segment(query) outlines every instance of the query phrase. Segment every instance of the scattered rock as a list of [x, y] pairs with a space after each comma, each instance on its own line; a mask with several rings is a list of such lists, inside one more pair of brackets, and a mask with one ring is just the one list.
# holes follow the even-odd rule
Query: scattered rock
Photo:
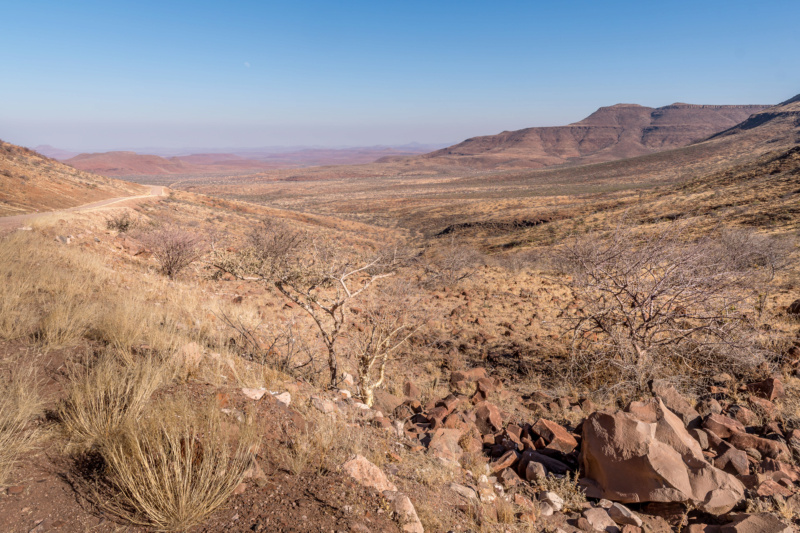
[[288, 407], [290, 405], [291, 401], [291, 394], [287, 391], [284, 392], [279, 394], [275, 394], [273, 393], [274, 398], [279, 402]]
[[400, 492], [384, 491], [383, 494], [386, 499], [391, 502], [393, 511], [402, 531], [408, 533], [424, 533], [424, 529], [417, 514], [414, 506], [408, 496]]
[[463, 451], [459, 443], [462, 433], [459, 429], [454, 429], [440, 428], [435, 431], [431, 437], [428, 447], [429, 452], [435, 456], [450, 461], [457, 461], [461, 458]]
[[720, 533], [790, 533], [794, 531], [793, 527], [784, 523], [772, 514], [766, 513], [759, 513], [757, 514], [743, 514], [739, 516], [731, 523], [725, 525], [720, 528]]
[[547, 443], [547, 448], [559, 451], [566, 454], [572, 452], [578, 445], [577, 440], [563, 427], [556, 423], [542, 418], [538, 420], [531, 430], [544, 439]]
[[639, 516], [620, 503], [613, 503], [607, 510], [609, 516], [614, 522], [620, 525], [624, 525], [629, 524], [637, 527], [641, 527], [643, 523]]
[[747, 384], [747, 389], [757, 395], [770, 401], [773, 401], [782, 397], [785, 395], [785, 390], [781, 380], [778, 378], [772, 377], [760, 382]]
[[458, 494], [465, 498], [469, 500], [477, 500], [478, 498], [477, 494], [475, 490], [471, 488], [457, 483], [452, 482], [449, 484], [449, 488]]
[[342, 467], [345, 473], [351, 476], [355, 481], [363, 486], [374, 489], [379, 492], [390, 491], [397, 491], [397, 487], [387, 479], [384, 473], [376, 466], [364, 457], [357, 454], [354, 458], [344, 463]]
[[609, 533], [619, 533], [620, 531], [615, 522], [612, 520], [607, 511], [601, 508], [591, 508], [583, 511], [582, 515], [593, 529], [595, 531], [599, 531]]
[[654, 380], [651, 385], [651, 389], [654, 395], [661, 399], [666, 407], [681, 418], [685, 426], [691, 429], [700, 427], [701, 421], [700, 415], [678, 391], [671, 385], [662, 381]]
[[502, 417], [499, 410], [495, 405], [485, 401], [477, 403], [475, 412], [476, 418], [476, 425], [482, 434], [493, 433], [502, 429]]
[[259, 400], [268, 392], [266, 388], [243, 388], [242, 393], [248, 398], [254, 400]]
[[553, 510], [557, 512], [562, 510], [564, 506], [564, 500], [556, 493], [551, 491], [547, 491], [540, 494], [538, 500], [542, 502], [547, 504], [554, 509]]
[[332, 401], [322, 398], [318, 396], [311, 396], [311, 402], [312, 406], [322, 413], [327, 414], [331, 413], [337, 410], [336, 405]]

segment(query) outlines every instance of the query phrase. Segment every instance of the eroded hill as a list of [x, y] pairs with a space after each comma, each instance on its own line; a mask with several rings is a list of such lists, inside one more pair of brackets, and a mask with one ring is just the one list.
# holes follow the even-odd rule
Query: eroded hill
[[583, 120], [566, 126], [529, 128], [487, 136], [474, 137], [456, 145], [433, 152], [419, 158], [477, 168], [537, 168], [565, 164], [583, 164], [617, 160], [685, 146], [702, 140], [716, 133], [732, 127], [768, 107], [761, 105], [696, 105], [676, 103], [665, 107], [654, 108], [633, 104], [620, 104], [601, 108]]
[[0, 141], [0, 216], [13, 215], [71, 207], [108, 198], [143, 194], [147, 189], [139, 185], [96, 175], [81, 171], [25, 148]]

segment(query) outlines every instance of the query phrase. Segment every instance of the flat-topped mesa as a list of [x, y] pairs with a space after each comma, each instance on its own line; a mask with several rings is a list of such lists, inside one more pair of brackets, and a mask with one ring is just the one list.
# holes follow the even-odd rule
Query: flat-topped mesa
[[716, 110], [723, 109], [753, 109], [757, 111], [771, 107], [768, 105], [716, 105], [696, 104], [692, 104], [677, 102], [672, 104], [658, 108], [659, 109], [712, 109]]
[[655, 108], [629, 103], [621, 103], [600, 108], [584, 119], [565, 126], [555, 127], [537, 127], [505, 132], [495, 135], [474, 137], [453, 146], [422, 156], [423, 159], [441, 159], [443, 163], [479, 168], [540, 168], [556, 165], [576, 165], [604, 162], [650, 154], [654, 152], [684, 147], [736, 126], [753, 115], [768, 108], [762, 105], [702, 105], [677, 102], [667, 106]]

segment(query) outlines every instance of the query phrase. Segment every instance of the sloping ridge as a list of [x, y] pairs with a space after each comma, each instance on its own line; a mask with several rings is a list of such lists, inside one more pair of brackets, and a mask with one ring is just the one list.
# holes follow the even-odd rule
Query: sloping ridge
[[178, 174], [193, 171], [202, 171], [202, 167], [195, 166], [185, 162], [176, 157], [169, 159], [154, 155], [141, 155], [131, 151], [114, 151], [102, 153], [84, 153], [63, 162], [78, 169], [107, 176], [113, 176], [167, 174]]
[[[774, 127], [777, 131], [783, 128], [795, 126], [800, 128], [800, 93], [794, 97], [779, 104], [752, 115], [742, 122], [733, 127], [711, 136], [710, 139], [725, 137], [742, 133], [742, 132], [768, 125], [774, 121]], [[764, 128], [763, 131], [768, 134], [772, 132], [771, 128]]]
[[699, 105], [676, 103], [664, 107], [654, 108], [633, 104], [620, 104], [600, 108], [585, 119], [567, 126], [528, 128], [489, 136], [475, 137], [453, 146], [420, 157], [424, 159], [485, 169], [499, 168], [539, 168], [562, 164], [577, 165], [618, 160], [686, 146], [737, 125], [750, 116], [766, 109], [764, 105]]
[[67, 208], [110, 198], [145, 194], [149, 189], [143, 186], [81, 171], [29, 149], [0, 141], [0, 216], [14, 215]]

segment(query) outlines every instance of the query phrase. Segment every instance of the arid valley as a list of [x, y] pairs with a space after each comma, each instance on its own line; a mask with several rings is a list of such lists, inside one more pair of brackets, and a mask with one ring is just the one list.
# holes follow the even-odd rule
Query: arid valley
[[286, 5], [233, 2], [237, 7], [144, 2], [139, 6], [49, 6], [40, 14], [23, 5], [10, 7], [8, 77], [17, 85], [0, 88], [0, 145], [0, 532], [553, 533], [784, 533], [800, 531], [800, 107], [794, 58], [775, 60], [765, 47], [798, 43], [789, 4], [758, 29], [743, 6], [662, 10], [612, 1], [608, 7], [435, 5]]

